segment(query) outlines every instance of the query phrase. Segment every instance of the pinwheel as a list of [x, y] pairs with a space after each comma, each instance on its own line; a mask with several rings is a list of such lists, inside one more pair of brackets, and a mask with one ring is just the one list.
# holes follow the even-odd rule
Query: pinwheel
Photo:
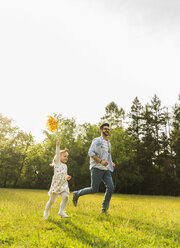
[[48, 116], [48, 119], [46, 124], [48, 127], [49, 131], [51, 131], [55, 133], [56, 133], [57, 130], [59, 125], [58, 120], [53, 118], [52, 116]]

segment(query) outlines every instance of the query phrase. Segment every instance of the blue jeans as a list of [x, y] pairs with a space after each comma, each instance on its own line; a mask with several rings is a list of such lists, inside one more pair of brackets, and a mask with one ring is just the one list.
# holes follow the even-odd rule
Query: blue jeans
[[96, 168], [92, 168], [91, 171], [91, 187], [88, 187], [77, 191], [77, 197], [88, 194], [93, 194], [98, 192], [101, 181], [103, 181], [104, 184], [106, 188], [106, 193], [105, 191], [104, 199], [102, 205], [102, 210], [107, 210], [109, 206], [109, 204], [112, 194], [114, 190], [114, 186], [111, 174], [112, 173], [108, 170], [101, 170]]

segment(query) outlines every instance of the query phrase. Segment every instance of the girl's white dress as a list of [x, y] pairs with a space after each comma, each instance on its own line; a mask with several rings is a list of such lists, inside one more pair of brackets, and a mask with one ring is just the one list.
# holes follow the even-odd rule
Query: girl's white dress
[[60, 153], [59, 146], [56, 146], [56, 153], [54, 167], [54, 173], [51, 184], [48, 194], [49, 196], [53, 193], [58, 194], [62, 194], [60, 193], [65, 192], [69, 193], [69, 190], [67, 178], [68, 177], [67, 172], [67, 165], [63, 163], [60, 162]]

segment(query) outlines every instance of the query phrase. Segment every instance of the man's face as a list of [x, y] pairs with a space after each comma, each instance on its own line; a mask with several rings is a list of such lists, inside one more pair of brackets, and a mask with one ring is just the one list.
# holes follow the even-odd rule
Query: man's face
[[110, 128], [108, 126], [104, 126], [102, 130], [103, 135], [108, 136], [109, 136]]

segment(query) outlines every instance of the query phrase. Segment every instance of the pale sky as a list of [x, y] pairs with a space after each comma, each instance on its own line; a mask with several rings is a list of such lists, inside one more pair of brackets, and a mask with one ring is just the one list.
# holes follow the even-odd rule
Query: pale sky
[[47, 116], [54, 113], [61, 114], [66, 118], [75, 118], [78, 125], [87, 122], [93, 124], [98, 123], [100, 119], [105, 113], [105, 108], [112, 100], [128, 113], [135, 97], [138, 97], [142, 105], [150, 102], [155, 94], [160, 98], [162, 105], [171, 108], [177, 102], [180, 89], [180, 0], [174, 0], [53, 0], [15, 0], [0, 0], [0, 7], [0, 112], [3, 116], [14, 119], [14, 124], [24, 131], [32, 134], [37, 142], [41, 142], [46, 137], [41, 133], [46, 127]]

